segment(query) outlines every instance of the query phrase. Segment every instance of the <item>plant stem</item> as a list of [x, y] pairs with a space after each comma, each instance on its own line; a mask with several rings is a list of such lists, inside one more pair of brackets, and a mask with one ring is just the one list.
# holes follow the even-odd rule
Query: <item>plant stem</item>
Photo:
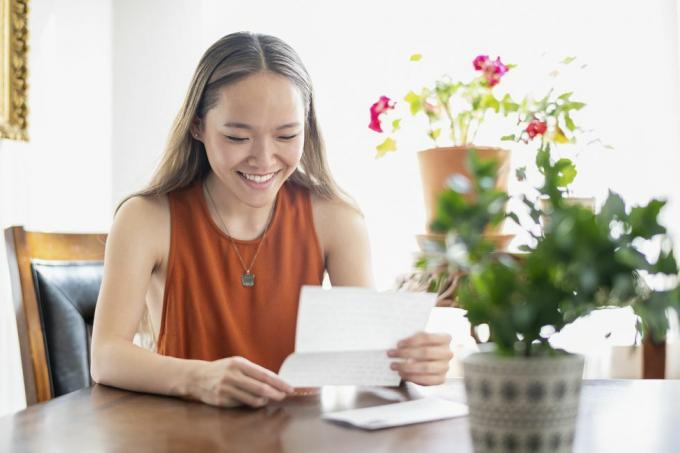
[[432, 119], [430, 115], [426, 114], [427, 118], [428, 118], [429, 130], [430, 133], [429, 134], [430, 137], [433, 141], [435, 145], [435, 147], [439, 147], [437, 140], [434, 136], [433, 124]]
[[471, 141], [474, 143], [475, 140], [479, 129], [485, 118], [486, 111], [484, 111], [481, 116], [482, 117], [478, 119], [475, 130], [472, 136]]
[[449, 104], [450, 99], [444, 100], [438, 93], [437, 96], [445, 111], [450, 124], [450, 136], [454, 147], [456, 144], [455, 121], [452, 115], [451, 110]]

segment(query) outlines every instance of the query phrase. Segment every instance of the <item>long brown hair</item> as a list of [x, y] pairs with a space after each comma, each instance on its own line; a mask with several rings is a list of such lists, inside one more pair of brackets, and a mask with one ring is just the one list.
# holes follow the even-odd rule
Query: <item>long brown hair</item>
[[220, 88], [262, 71], [269, 71], [286, 77], [297, 86], [303, 98], [306, 119], [303, 152], [299, 166], [290, 177], [290, 181], [306, 188], [323, 199], [348, 201], [352, 206], [352, 201], [338, 186], [332, 177], [327, 162], [325, 147], [317, 122], [311, 81], [308, 73], [297, 53], [287, 44], [280, 39], [272, 36], [247, 32], [239, 32], [224, 36], [212, 45], [201, 58], [192, 79], [188, 92], [172, 127], [163, 157], [147, 187], [126, 197], [118, 206], [134, 196], [151, 196], [164, 195], [174, 190], [180, 189], [206, 177], [210, 168], [203, 143], [193, 138], [190, 129], [194, 118], [202, 118], [217, 102]]

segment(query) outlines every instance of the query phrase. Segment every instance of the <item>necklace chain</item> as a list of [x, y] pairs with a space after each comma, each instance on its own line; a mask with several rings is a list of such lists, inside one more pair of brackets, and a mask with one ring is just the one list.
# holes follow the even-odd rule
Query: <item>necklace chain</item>
[[264, 231], [259, 241], [254, 255], [251, 261], [250, 266], [246, 267], [245, 263], [231, 234], [230, 234], [222, 217], [218, 210], [214, 200], [211, 194], [206, 181], [204, 184], [205, 191], [223, 229], [229, 237], [232, 246], [242, 266], [245, 273], [242, 277], [242, 282], [243, 286], [254, 286], [254, 276], [251, 272], [252, 267], [253, 267], [262, 245], [265, 236], [268, 231], [275, 207], [272, 210]]

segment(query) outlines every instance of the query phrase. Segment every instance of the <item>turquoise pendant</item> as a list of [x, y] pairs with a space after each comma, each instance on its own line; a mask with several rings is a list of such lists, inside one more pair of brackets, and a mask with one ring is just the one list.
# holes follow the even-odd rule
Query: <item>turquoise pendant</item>
[[245, 272], [247, 273], [242, 274], [241, 279], [242, 285], [245, 287], [253, 287], [255, 278], [254, 275], [249, 272]]

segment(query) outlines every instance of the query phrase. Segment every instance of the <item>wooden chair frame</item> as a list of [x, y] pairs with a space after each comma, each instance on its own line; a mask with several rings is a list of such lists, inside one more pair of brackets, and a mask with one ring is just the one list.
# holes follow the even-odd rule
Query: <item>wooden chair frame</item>
[[45, 341], [31, 267], [31, 260], [35, 259], [68, 261], [103, 260], [107, 234], [79, 234], [27, 231], [21, 226], [13, 226], [5, 229], [5, 238], [14, 306], [15, 310], [27, 406], [53, 398], [47, 361]]

